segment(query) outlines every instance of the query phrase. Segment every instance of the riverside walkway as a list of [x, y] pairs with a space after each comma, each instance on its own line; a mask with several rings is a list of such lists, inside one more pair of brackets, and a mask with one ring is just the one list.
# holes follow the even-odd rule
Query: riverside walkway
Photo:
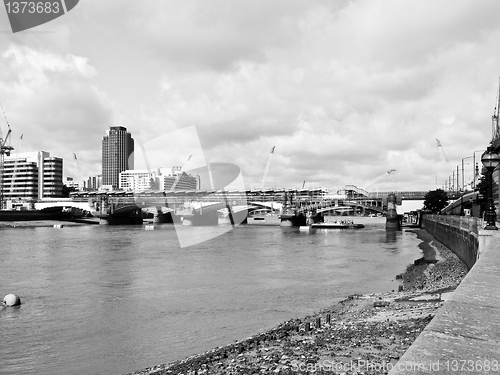
[[489, 374], [500, 373], [500, 298], [500, 231], [482, 230], [481, 220], [474, 218], [443, 216], [431, 216], [424, 219], [423, 227], [439, 241], [456, 253], [468, 266], [469, 272], [436, 315], [401, 358], [389, 375], [415, 374]]

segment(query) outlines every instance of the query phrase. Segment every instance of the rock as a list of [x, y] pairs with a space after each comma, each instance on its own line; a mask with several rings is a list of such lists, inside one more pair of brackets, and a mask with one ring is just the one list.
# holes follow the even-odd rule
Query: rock
[[14, 294], [9, 294], [5, 296], [3, 300], [3, 304], [7, 306], [16, 306], [21, 305], [21, 301], [20, 297]]
[[375, 301], [373, 304], [374, 307], [384, 307], [389, 306], [390, 302], [386, 301]]

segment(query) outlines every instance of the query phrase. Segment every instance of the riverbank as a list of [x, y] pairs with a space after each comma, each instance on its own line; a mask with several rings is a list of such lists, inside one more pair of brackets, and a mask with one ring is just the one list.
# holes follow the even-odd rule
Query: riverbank
[[174, 363], [151, 367], [131, 374], [135, 375], [158, 374], [244, 374], [266, 373], [292, 374], [303, 373], [353, 374], [361, 372], [365, 374], [383, 374], [389, 372], [442, 305], [447, 296], [455, 289], [467, 272], [465, 265], [447, 248], [433, 239], [425, 230], [412, 230], [422, 242], [419, 246], [423, 256], [414, 264], [409, 266], [403, 274], [394, 276], [402, 280], [402, 290], [398, 292], [382, 293], [366, 295], [354, 295], [322, 311], [304, 318], [289, 320], [266, 332]]
[[99, 224], [98, 219], [88, 218], [90, 219], [85, 219], [63, 220], [36, 220], [14, 221], [0, 221], [0, 228], [27, 227], [37, 227], [72, 226], [77, 226]]

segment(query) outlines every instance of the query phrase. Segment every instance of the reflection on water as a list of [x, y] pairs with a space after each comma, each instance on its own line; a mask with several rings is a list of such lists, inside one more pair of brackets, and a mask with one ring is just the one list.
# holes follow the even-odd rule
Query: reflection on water
[[386, 235], [386, 239], [387, 243], [396, 243], [396, 242], [398, 238], [398, 234], [399, 236], [401, 232], [397, 230], [387, 230], [385, 231]]
[[300, 317], [321, 309], [353, 293], [365, 293], [397, 289], [396, 275], [419, 254], [418, 241], [413, 233], [386, 231], [383, 225], [370, 225], [363, 230], [302, 233], [296, 228], [242, 226], [209, 241], [188, 248], [180, 248], [173, 225], [160, 225], [153, 231], [145, 231], [142, 226], [117, 227], [105, 226], [53, 228], [1, 229], [3, 245], [0, 255], [0, 294], [15, 293], [21, 296], [24, 304], [18, 309], [6, 309], [0, 312], [0, 325], [4, 344], [0, 346], [0, 374], [119, 374], [174, 360], [246, 337], [294, 317]]

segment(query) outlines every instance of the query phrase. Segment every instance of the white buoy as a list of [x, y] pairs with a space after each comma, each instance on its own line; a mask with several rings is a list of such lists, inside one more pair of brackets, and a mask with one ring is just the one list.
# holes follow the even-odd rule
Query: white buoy
[[21, 305], [21, 301], [20, 297], [14, 294], [9, 294], [4, 297], [3, 302], [6, 306], [16, 306]]

